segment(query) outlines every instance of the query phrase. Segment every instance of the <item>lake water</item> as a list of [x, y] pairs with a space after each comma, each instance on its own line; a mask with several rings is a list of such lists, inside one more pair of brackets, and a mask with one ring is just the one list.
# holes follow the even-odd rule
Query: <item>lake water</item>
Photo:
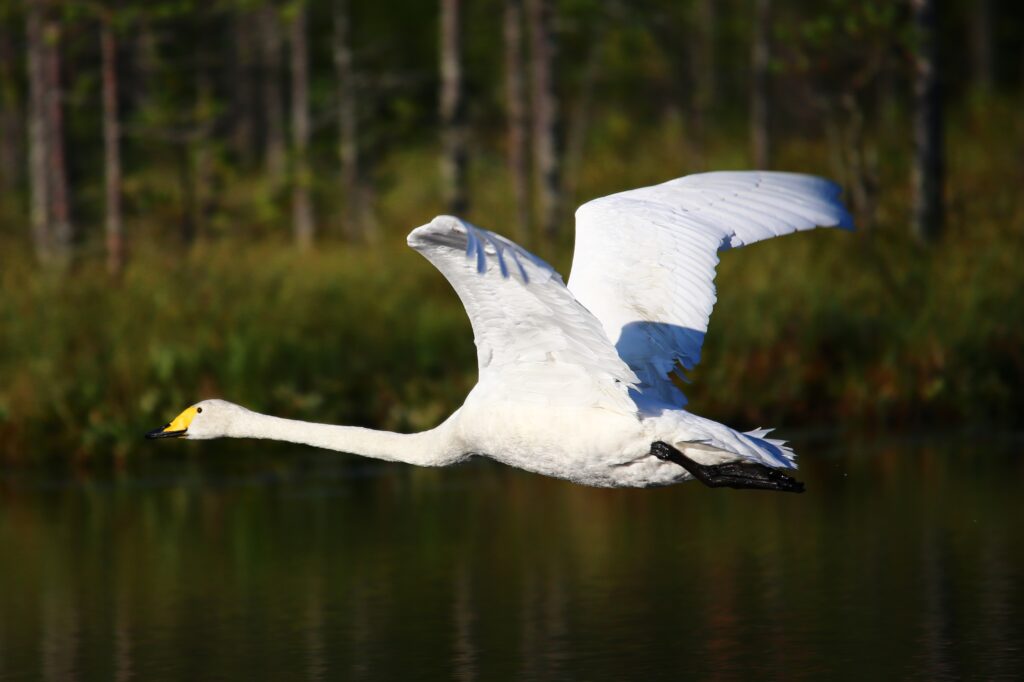
[[911, 441], [856, 446], [797, 440], [809, 493], [802, 495], [705, 489], [694, 483], [658, 490], [593, 490], [480, 462], [445, 470], [422, 470], [309, 451], [270, 461], [218, 456], [213, 445], [186, 456], [168, 447], [117, 474], [69, 476], [22, 470], [0, 472], [0, 680], [505, 679], [870, 678], [1019, 678], [1024, 672], [1024, 467], [1019, 440], [975, 441], [959, 438], [923, 444]]

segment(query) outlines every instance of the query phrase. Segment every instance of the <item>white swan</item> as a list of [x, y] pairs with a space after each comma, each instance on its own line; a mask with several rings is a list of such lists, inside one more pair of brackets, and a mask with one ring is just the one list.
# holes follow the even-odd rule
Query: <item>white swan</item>
[[826, 180], [804, 175], [770, 172], [719, 172], [694, 175], [593, 200], [578, 208], [575, 254], [568, 288], [550, 265], [505, 238], [454, 217], [440, 216], [411, 232], [407, 241], [445, 275], [466, 307], [478, 350], [479, 380], [460, 408], [438, 427], [415, 435], [290, 420], [263, 415], [222, 400], [206, 400], [190, 407], [149, 437], [213, 438], [222, 436], [283, 440], [375, 458], [428, 466], [449, 465], [479, 454], [533, 472], [593, 486], [640, 487], [670, 484], [694, 478], [715, 486], [802, 491], [803, 485], [777, 470], [796, 467], [793, 451], [761, 430], [743, 433], [681, 409], [686, 401], [669, 374], [696, 366], [715, 297], [713, 281], [718, 251], [817, 226], [853, 227], [850, 216], [839, 201], [840, 187]]

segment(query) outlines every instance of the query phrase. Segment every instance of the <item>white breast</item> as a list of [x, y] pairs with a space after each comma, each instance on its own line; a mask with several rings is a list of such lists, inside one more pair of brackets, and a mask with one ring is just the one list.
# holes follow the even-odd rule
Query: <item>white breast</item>
[[460, 412], [460, 434], [469, 450], [512, 466], [536, 473], [594, 486], [610, 487], [660, 485], [683, 480], [685, 473], [678, 465], [664, 463], [650, 456], [650, 445], [657, 436], [650, 433], [652, 425], [633, 415], [597, 407], [590, 408], [568, 405], [496, 401], [474, 389]]

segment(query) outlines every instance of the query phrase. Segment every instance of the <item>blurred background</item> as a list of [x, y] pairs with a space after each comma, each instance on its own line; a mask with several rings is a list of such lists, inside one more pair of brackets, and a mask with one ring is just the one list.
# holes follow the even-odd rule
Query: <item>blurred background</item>
[[520, 241], [569, 274], [575, 206], [593, 197], [708, 169], [771, 168], [820, 174], [841, 182], [860, 231], [854, 235], [824, 233], [765, 244], [724, 257], [718, 280], [721, 297], [690, 393], [694, 410], [745, 425], [917, 427], [935, 424], [1012, 424], [1022, 409], [1022, 234], [1024, 11], [1009, 2], [878, 2], [686, 2], [410, 3], [206, 1], [164, 2], [10, 2], [0, 14], [0, 148], [3, 353], [0, 357], [0, 457], [10, 459], [119, 457], [140, 449], [139, 432], [200, 397], [220, 396], [288, 416], [402, 429], [428, 427], [457, 406], [475, 379], [474, 346], [462, 309], [441, 276], [403, 243], [407, 231], [449, 211]]
[[[1013, 525], [1024, 376], [1024, 163], [1024, 6], [1005, 0], [639, 0], [461, 0], [368, 2], [357, 0], [13, 0], [0, 6], [0, 679], [239, 677], [255, 675], [358, 678], [419, 669], [457, 678], [718, 674], [1004, 676], [1021, 670], [1024, 549]], [[461, 305], [439, 273], [404, 244], [407, 231], [446, 211], [517, 240], [569, 274], [575, 206], [594, 197], [706, 170], [747, 168], [808, 172], [838, 180], [859, 228], [854, 234], [822, 230], [729, 252], [718, 269], [719, 300], [688, 395], [691, 410], [742, 429], [777, 425], [798, 450], [810, 492], [802, 497], [698, 490], [595, 491], [475, 462], [452, 472], [421, 471], [266, 443], [145, 443], [140, 436], [199, 398], [221, 397], [279, 416], [400, 430], [432, 427], [458, 406], [476, 378], [475, 347]]]

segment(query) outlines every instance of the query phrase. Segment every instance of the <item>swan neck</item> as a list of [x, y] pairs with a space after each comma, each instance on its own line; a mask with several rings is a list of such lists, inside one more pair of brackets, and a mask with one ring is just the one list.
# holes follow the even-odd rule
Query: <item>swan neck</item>
[[437, 466], [451, 463], [465, 457], [454, 438], [453, 415], [445, 422], [433, 429], [417, 433], [405, 434], [359, 427], [324, 424], [287, 419], [248, 411], [245, 417], [236, 421], [228, 435], [234, 437], [268, 439], [308, 445], [382, 460], [404, 462], [427, 466]]

